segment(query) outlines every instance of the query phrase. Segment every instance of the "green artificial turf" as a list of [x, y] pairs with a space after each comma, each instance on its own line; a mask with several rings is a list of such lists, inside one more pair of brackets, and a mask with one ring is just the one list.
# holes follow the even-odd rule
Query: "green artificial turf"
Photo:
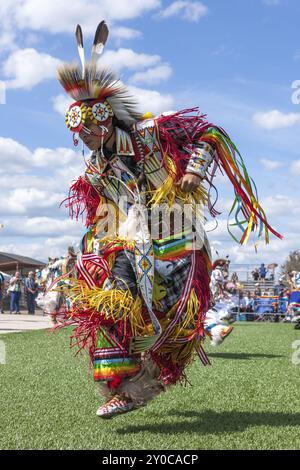
[[193, 386], [177, 386], [162, 394], [147, 407], [106, 421], [96, 417], [95, 412], [100, 402], [92, 377], [88, 373], [88, 361], [85, 355], [74, 358], [74, 350], [69, 349], [69, 331], [61, 331], [53, 334], [43, 331], [1, 335], [0, 340], [5, 341], [8, 362], [0, 367], [0, 449], [142, 449], [165, 450], [224, 449], [300, 449], [300, 365], [292, 364], [292, 342], [300, 339], [300, 331], [294, 330], [291, 324], [267, 324], [241, 323], [235, 325], [235, 330], [218, 349], [206, 346], [212, 362], [212, 366], [203, 367], [198, 360], [189, 368], [188, 376]]

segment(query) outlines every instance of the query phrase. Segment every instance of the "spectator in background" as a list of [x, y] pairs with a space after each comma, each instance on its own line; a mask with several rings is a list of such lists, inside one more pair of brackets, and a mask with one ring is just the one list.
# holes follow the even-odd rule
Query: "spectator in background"
[[256, 286], [255, 287], [254, 294], [256, 298], [261, 296], [262, 295], [261, 290], [258, 283], [254, 285]]
[[259, 274], [260, 280], [264, 281], [265, 283], [266, 273], [267, 275], [267, 270], [264, 264], [265, 263], [262, 263], [259, 269]]
[[252, 277], [255, 282], [257, 282], [259, 279], [259, 270], [257, 267], [252, 271], [251, 275], [252, 273]]
[[295, 271], [292, 271], [288, 272], [286, 276], [288, 285], [289, 285], [289, 288], [292, 289], [294, 288], [294, 277]]
[[238, 276], [236, 272], [233, 272], [232, 276], [231, 277], [231, 281], [235, 284], [237, 283], [239, 279], [238, 280]]
[[227, 258], [225, 265], [224, 263], [222, 271], [223, 271], [223, 275], [224, 281], [227, 281], [229, 276], [229, 268], [230, 262]]
[[250, 293], [249, 312], [254, 312], [256, 307], [256, 297], [254, 292]]
[[4, 277], [1, 272], [0, 275], [0, 309], [1, 313], [5, 313], [4, 310], [4, 305], [5, 287], [5, 281]]
[[249, 312], [251, 311], [251, 305], [252, 299], [252, 295], [250, 291], [247, 291], [244, 297], [244, 304], [246, 308], [246, 311]]
[[275, 273], [276, 269], [278, 266], [278, 264], [276, 263], [272, 263], [267, 265], [267, 270], [269, 274], [269, 280], [274, 281], [275, 279]]
[[274, 287], [274, 295], [278, 295], [280, 298], [283, 297], [285, 289], [285, 286], [282, 280], [279, 280], [279, 284], [278, 282]]
[[35, 313], [35, 299], [37, 295], [38, 289], [38, 284], [36, 281], [35, 277], [35, 273], [31, 270], [28, 274], [28, 276], [25, 280], [25, 291], [27, 295], [27, 300], [28, 314], [30, 314], [34, 315]]
[[9, 291], [11, 295], [10, 304], [10, 311], [11, 315], [13, 313], [20, 314], [20, 305], [21, 289], [22, 281], [21, 276], [19, 271], [15, 272], [15, 276], [10, 279], [9, 287], [8, 291]]
[[243, 312], [247, 311], [246, 310], [247, 299], [246, 296], [242, 290], [240, 290], [239, 293], [239, 300], [240, 310]]

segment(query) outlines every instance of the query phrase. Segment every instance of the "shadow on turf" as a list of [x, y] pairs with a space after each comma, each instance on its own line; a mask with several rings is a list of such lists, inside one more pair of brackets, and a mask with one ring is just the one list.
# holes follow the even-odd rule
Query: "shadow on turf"
[[[187, 418], [186, 422], [182, 420], [169, 423], [136, 425], [117, 430], [116, 433], [124, 435], [130, 433], [136, 433], [145, 432], [167, 434], [186, 433], [211, 434], [243, 432], [248, 428], [254, 426], [271, 426], [275, 427], [282, 426], [300, 426], [300, 413], [291, 414], [283, 413], [274, 413], [264, 412], [260, 413], [240, 412], [224, 412], [218, 413], [212, 410], [208, 410], [201, 413], [192, 411], [181, 412], [173, 410], [167, 415], [179, 418]], [[145, 416], [142, 417], [144, 422]]]
[[286, 356], [269, 354], [251, 353], [229, 353], [223, 352], [225, 353], [208, 353], [209, 357], [221, 358], [225, 359], [229, 359], [246, 360], [256, 358], [268, 359], [281, 358]]

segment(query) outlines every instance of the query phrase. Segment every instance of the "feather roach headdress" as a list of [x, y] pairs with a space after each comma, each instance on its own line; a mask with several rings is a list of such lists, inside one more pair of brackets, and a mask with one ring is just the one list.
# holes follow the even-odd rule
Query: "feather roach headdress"
[[[69, 96], [71, 96], [76, 102], [71, 106], [66, 118], [68, 126], [73, 130], [78, 131], [80, 119], [85, 118], [88, 113], [93, 120], [100, 122], [103, 121], [108, 112], [110, 116], [115, 115], [118, 120], [122, 121], [129, 127], [136, 122], [142, 119], [142, 114], [137, 111], [137, 104], [127, 88], [114, 73], [107, 68], [101, 68], [98, 61], [104, 49], [108, 37], [109, 31], [104, 20], [98, 26], [95, 35], [90, 62], [86, 63], [84, 50], [82, 29], [79, 24], [76, 29], [76, 36], [78, 49], [81, 65], [77, 64], [65, 64], [59, 67], [57, 72], [59, 81]], [[90, 111], [84, 105], [85, 101], [93, 102]]]

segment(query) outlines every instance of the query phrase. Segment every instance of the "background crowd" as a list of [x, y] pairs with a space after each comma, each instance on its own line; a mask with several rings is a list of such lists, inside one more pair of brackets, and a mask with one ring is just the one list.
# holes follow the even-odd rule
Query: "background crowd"
[[300, 272], [295, 270], [286, 273], [281, 276], [275, 282], [275, 274], [276, 264], [268, 265], [262, 264], [251, 271], [252, 282], [245, 282], [247, 289], [240, 281], [237, 272], [233, 272], [230, 276], [229, 271], [230, 260], [226, 260], [226, 262], [217, 267], [215, 276], [218, 277], [220, 295], [225, 297], [229, 294], [234, 305], [232, 310], [239, 313], [245, 313], [245, 320], [263, 320], [267, 318], [267, 314], [273, 315], [275, 321], [280, 321], [280, 317], [283, 321], [291, 321], [293, 317], [300, 313]]
[[[243, 284], [240, 280], [237, 272], [230, 273], [230, 260], [227, 258], [213, 273], [217, 278], [217, 283], [221, 293], [228, 293], [231, 297], [234, 305], [233, 310], [240, 313], [251, 314], [246, 316], [248, 320], [261, 319], [263, 314], [270, 313], [280, 315], [285, 318], [288, 313], [289, 301], [292, 291], [299, 288], [300, 292], [300, 272], [293, 270], [283, 275], [275, 282], [275, 271], [278, 265], [274, 264], [265, 265], [263, 262], [259, 267], [254, 268], [251, 273], [252, 283], [251, 289]], [[18, 314], [25, 309], [31, 315], [35, 314], [36, 306], [36, 299], [38, 294], [45, 291], [45, 286], [41, 279], [41, 271], [37, 270], [35, 271], [29, 271], [25, 276], [18, 271], [12, 276], [0, 272], [0, 309], [1, 313], [8, 312], [12, 314]], [[64, 259], [67, 261], [76, 259], [76, 254], [71, 246], [69, 247], [68, 254]], [[49, 263], [53, 266], [60, 259], [49, 259]]]
[[16, 271], [14, 276], [10, 277], [0, 272], [0, 309], [2, 314], [8, 309], [11, 314], [21, 314], [21, 298], [25, 303], [27, 308], [28, 314], [35, 314], [36, 305], [35, 300], [38, 294], [40, 286], [36, 279], [36, 272], [31, 271], [25, 276], [21, 275], [20, 271]]

